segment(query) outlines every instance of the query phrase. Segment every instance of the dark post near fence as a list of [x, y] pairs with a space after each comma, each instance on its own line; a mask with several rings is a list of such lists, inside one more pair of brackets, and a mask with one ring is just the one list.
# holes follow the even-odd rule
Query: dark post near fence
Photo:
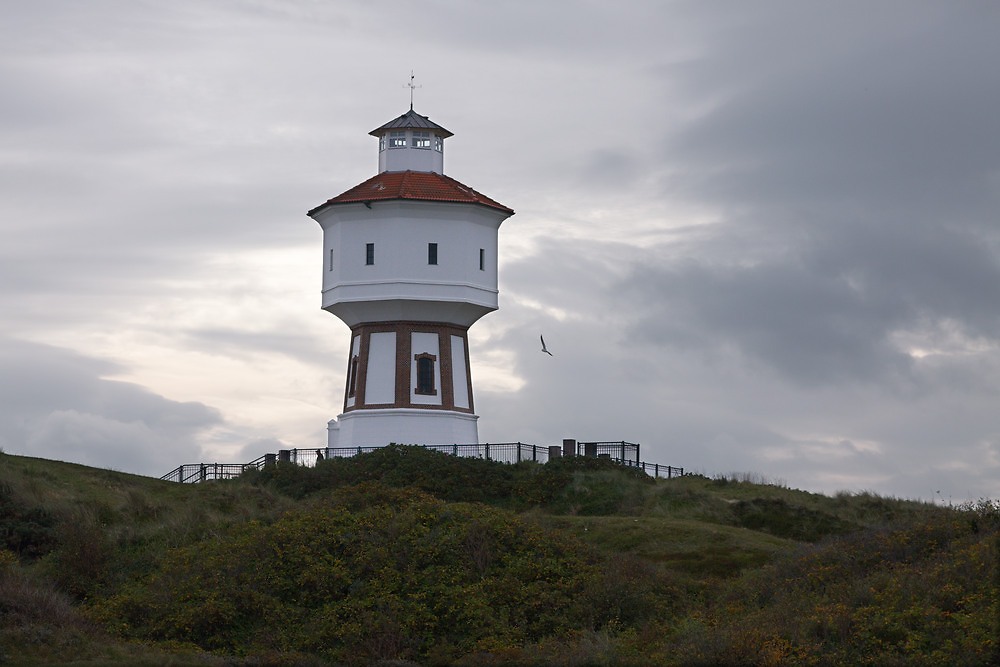
[[563, 456], [570, 457], [576, 455], [576, 449], [577, 445], [575, 439], [563, 439]]

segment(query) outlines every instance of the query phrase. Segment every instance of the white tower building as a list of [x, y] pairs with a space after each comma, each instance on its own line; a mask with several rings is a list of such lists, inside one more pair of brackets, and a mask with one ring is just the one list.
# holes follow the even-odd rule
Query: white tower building
[[379, 141], [378, 174], [308, 212], [324, 229], [322, 307], [344, 321], [352, 330], [343, 413], [329, 425], [329, 446], [384, 445], [394, 442], [420, 444], [478, 443], [467, 333], [471, 324], [498, 307], [497, 255], [499, 226], [514, 211], [443, 174], [444, 141], [453, 134], [410, 108], [408, 112], [370, 132]]

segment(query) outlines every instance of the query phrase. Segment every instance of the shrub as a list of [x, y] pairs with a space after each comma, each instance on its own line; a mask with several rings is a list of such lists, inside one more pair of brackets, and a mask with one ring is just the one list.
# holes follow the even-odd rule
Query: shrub
[[28, 560], [36, 559], [50, 552], [56, 544], [56, 538], [54, 533], [55, 519], [48, 511], [39, 507], [30, 507], [17, 498], [8, 484], [0, 482], [0, 548], [6, 548], [17, 554], [21, 559]]
[[291, 513], [271, 525], [248, 523], [225, 536], [169, 552], [162, 569], [149, 580], [90, 607], [92, 615], [128, 638], [190, 642], [208, 650], [262, 654], [274, 650], [312, 653], [333, 661], [360, 662], [385, 659], [430, 659], [447, 661], [483, 646], [518, 645], [582, 626], [600, 627], [619, 615], [636, 616], [643, 597], [629, 587], [620, 597], [595, 608], [588, 602], [610, 594], [606, 583], [601, 594], [588, 592], [600, 581], [599, 569], [580, 544], [559, 533], [547, 533], [509, 513], [481, 505], [443, 502], [422, 492], [369, 485], [340, 489], [303, 511]]
[[736, 518], [736, 525], [782, 537], [802, 541], [815, 542], [826, 536], [846, 534], [861, 527], [843, 520], [832, 514], [791, 505], [782, 499], [757, 498], [747, 501], [738, 501], [730, 507]]

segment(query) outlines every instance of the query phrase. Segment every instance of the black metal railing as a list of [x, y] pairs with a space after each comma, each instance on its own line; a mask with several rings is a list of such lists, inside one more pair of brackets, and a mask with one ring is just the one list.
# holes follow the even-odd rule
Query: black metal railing
[[[422, 445], [418, 446], [452, 455], [479, 458], [510, 464], [526, 461], [545, 463], [553, 458], [572, 455], [605, 458], [633, 467], [638, 467], [652, 477], [668, 479], [684, 475], [684, 468], [639, 461], [639, 444], [620, 441], [578, 442], [568, 440], [562, 445], [542, 446], [518, 442], [504, 443], [453, 444]], [[160, 479], [184, 483], [192, 483], [237, 478], [246, 471], [281, 462], [312, 467], [319, 461], [333, 457], [348, 457], [381, 449], [383, 446], [353, 446], [279, 450], [279, 452], [266, 454], [246, 464], [227, 464], [215, 463], [185, 464], [166, 474]]]
[[595, 442], [579, 442], [576, 446], [576, 455], [607, 458], [624, 462], [640, 463], [639, 454], [640, 444], [621, 441], [599, 441]]
[[244, 464], [201, 463], [181, 465], [159, 479], [184, 483], [192, 483], [237, 478], [249, 469], [259, 469], [268, 463], [273, 464], [275, 460], [275, 454], [266, 454], [251, 462]]
[[[447, 444], [418, 445], [425, 448], [457, 456], [479, 458], [506, 463], [517, 463], [522, 461], [547, 462], [550, 454], [549, 447], [517, 442], [513, 443]], [[277, 461], [309, 466], [314, 466], [319, 459], [335, 457], [348, 457], [381, 449], [383, 446], [354, 446], [350, 447], [331, 447], [281, 450], [277, 454]]]

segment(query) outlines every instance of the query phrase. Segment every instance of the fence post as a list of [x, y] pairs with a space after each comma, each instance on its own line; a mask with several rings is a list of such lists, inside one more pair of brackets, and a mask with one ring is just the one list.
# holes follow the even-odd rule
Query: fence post
[[576, 446], [577, 444], [575, 439], [563, 439], [563, 456], [574, 456], [576, 453]]

